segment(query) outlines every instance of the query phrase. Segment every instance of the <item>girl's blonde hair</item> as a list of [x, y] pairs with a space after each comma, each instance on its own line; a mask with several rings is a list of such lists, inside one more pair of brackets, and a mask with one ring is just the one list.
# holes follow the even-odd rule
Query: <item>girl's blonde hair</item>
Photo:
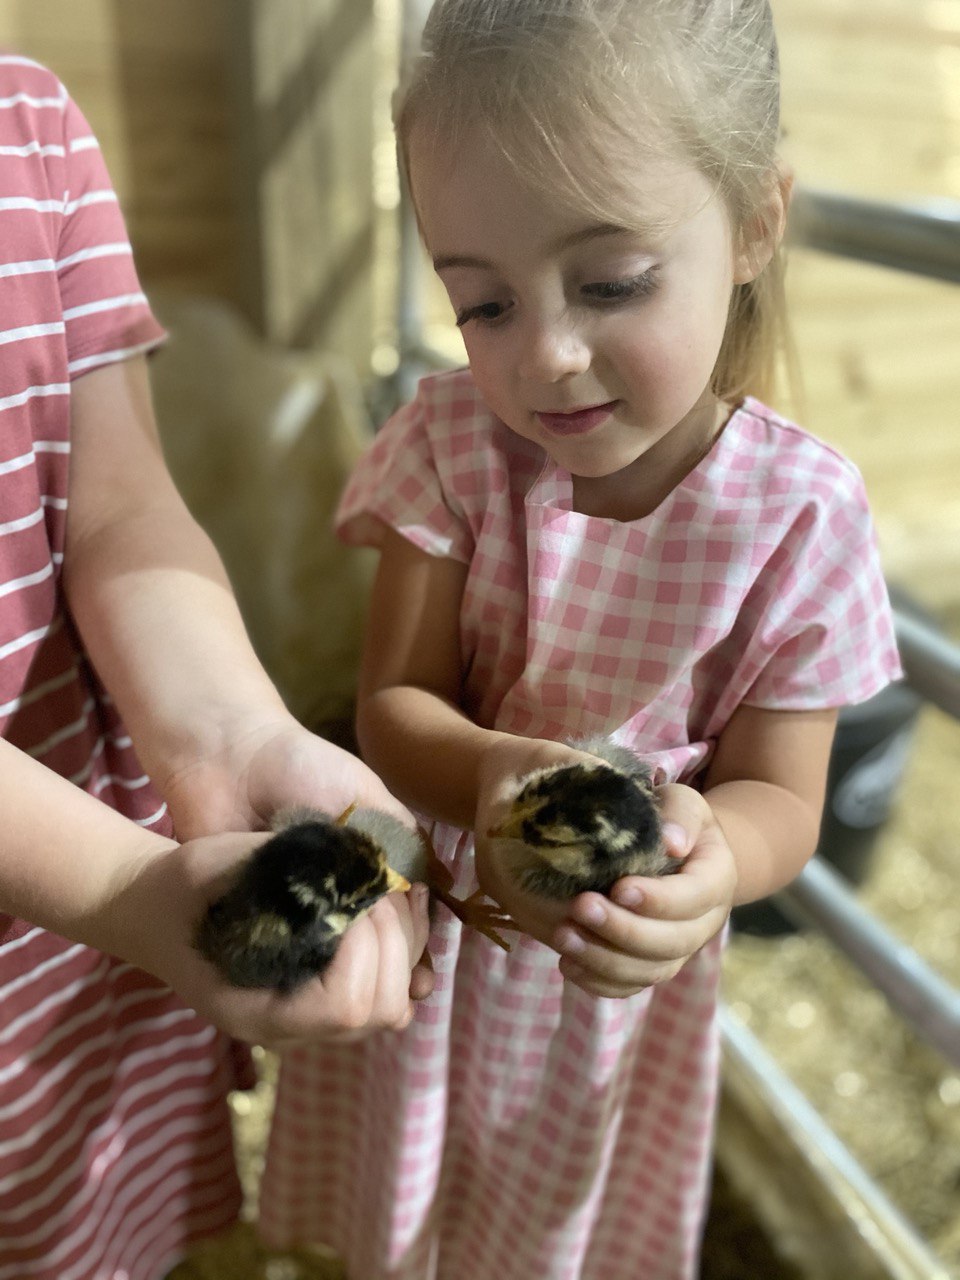
[[[435, 0], [424, 29], [422, 53], [407, 71], [394, 105], [400, 160], [405, 170], [411, 126], [446, 155], [455, 154], [458, 139], [465, 131], [483, 130], [526, 179], [597, 218], [631, 227], [637, 218], [636, 197], [629, 184], [638, 158], [675, 144], [711, 182], [729, 209], [735, 234], [777, 238], [778, 228], [765, 225], [772, 213], [771, 188], [778, 183], [779, 71], [776, 39], [768, 0]], [[713, 377], [713, 391], [724, 400], [767, 393], [784, 324], [781, 262], [778, 248], [755, 281], [735, 286], [726, 332]]]

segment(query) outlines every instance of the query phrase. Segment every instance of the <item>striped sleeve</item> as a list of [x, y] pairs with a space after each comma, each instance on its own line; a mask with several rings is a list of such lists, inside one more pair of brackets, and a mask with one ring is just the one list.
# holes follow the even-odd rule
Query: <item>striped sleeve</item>
[[72, 379], [92, 369], [151, 349], [164, 339], [164, 331], [153, 316], [137, 276], [123, 217], [99, 145], [81, 111], [60, 85], [64, 101], [62, 121], [64, 160], [63, 214], [56, 262], [66, 335], [69, 373]]

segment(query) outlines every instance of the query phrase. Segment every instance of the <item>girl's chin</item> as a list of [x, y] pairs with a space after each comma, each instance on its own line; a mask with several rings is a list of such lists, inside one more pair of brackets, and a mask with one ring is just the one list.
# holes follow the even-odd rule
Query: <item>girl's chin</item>
[[582, 451], [581, 456], [577, 456], [580, 451], [554, 449], [549, 451], [554, 460], [573, 475], [585, 479], [601, 479], [611, 477], [627, 470], [640, 461], [647, 450], [635, 448], [627, 452], [590, 457], [586, 450]]

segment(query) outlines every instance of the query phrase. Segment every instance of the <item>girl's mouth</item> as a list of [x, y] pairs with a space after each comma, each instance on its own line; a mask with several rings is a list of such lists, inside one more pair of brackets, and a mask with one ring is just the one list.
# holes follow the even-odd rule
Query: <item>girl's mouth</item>
[[567, 413], [536, 412], [536, 416], [541, 425], [553, 435], [564, 436], [582, 435], [591, 431], [605, 421], [614, 411], [617, 401], [612, 401]]

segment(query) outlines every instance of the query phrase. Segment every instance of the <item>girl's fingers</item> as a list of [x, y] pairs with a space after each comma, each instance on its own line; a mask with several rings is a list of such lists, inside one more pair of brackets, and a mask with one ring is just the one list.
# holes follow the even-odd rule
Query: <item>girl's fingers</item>
[[604, 922], [600, 924], [583, 924], [574, 917], [559, 927], [552, 940], [554, 947], [563, 954], [577, 957], [590, 956], [603, 952], [620, 953], [656, 963], [672, 960], [697, 950], [705, 940], [706, 929], [703, 917], [694, 921], [676, 922], [644, 919], [607, 903]]
[[623, 980], [603, 975], [599, 975], [564, 957], [559, 964], [560, 973], [569, 981], [592, 996], [623, 999], [632, 996], [649, 987], [668, 980], [674, 976], [682, 966], [678, 963], [660, 968], [649, 968], [641, 974], [632, 974]]
[[673, 921], [691, 920], [705, 915], [720, 905], [729, 910], [736, 886], [736, 870], [732, 854], [719, 826], [713, 823], [702, 830], [681, 868], [676, 873], [657, 878], [625, 877], [612, 887], [610, 897], [614, 904], [646, 918]]

